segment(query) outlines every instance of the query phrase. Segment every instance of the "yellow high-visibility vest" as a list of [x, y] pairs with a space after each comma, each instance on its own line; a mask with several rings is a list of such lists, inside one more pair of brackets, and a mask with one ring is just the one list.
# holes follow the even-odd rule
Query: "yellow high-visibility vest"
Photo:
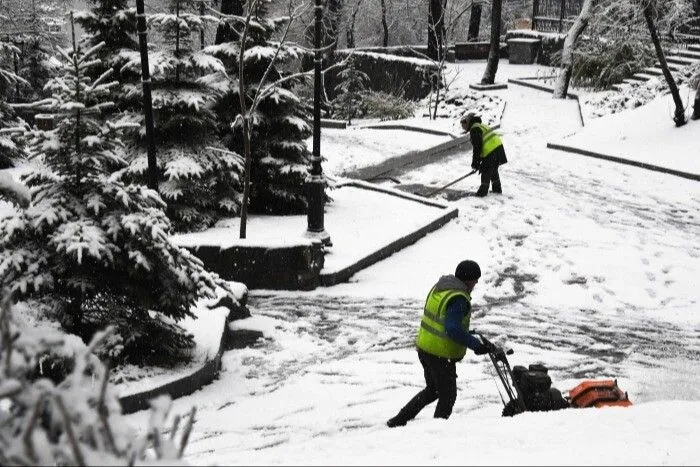
[[[471, 303], [470, 295], [460, 290], [450, 289], [436, 292], [434, 287], [427, 297], [423, 315], [416, 340], [416, 344], [418, 348], [432, 355], [453, 360], [461, 360], [466, 352], [466, 347], [448, 337], [446, 333], [444, 324], [449, 300], [458, 296], [463, 296]], [[471, 311], [462, 319], [462, 325], [465, 330], [469, 329]]]
[[500, 136], [493, 130], [484, 124], [478, 123], [471, 125], [480, 129], [482, 134], [482, 145], [481, 158], [485, 158], [489, 156], [494, 150], [500, 146], [502, 146], [502, 142]]

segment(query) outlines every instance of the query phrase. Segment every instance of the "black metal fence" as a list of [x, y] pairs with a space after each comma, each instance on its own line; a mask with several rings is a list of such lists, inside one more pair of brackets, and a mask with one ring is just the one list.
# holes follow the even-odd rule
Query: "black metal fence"
[[561, 33], [566, 32], [578, 15], [582, 7], [583, 0], [533, 0], [532, 28], [542, 32], [554, 32]]

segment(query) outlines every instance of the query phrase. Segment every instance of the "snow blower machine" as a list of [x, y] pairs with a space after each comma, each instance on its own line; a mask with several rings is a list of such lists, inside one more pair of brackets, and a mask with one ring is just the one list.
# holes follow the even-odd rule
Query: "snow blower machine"
[[561, 391], [552, 386], [552, 380], [548, 373], [548, 368], [541, 364], [532, 364], [527, 367], [517, 365], [511, 368], [507, 356], [514, 354], [512, 349], [505, 350], [495, 345], [479, 333], [474, 332], [488, 348], [488, 355], [505, 390], [506, 400], [499, 390], [499, 394], [504, 406], [501, 416], [512, 416], [525, 412], [533, 412], [559, 410], [567, 408], [578, 408], [616, 406], [625, 407], [632, 405], [627, 393], [621, 390], [614, 379], [586, 380], [569, 390], [567, 395], [563, 395]]

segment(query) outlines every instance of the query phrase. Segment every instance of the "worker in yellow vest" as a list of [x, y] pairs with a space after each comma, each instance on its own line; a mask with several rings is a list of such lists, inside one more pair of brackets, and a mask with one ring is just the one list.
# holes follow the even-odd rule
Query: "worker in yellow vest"
[[469, 133], [473, 149], [472, 154], [472, 168], [479, 171], [481, 175], [481, 184], [474, 196], [486, 197], [490, 184], [493, 193], [502, 194], [502, 189], [499, 172], [499, 166], [507, 163], [507, 159], [502, 141], [500, 137], [493, 129], [482, 123], [481, 117], [473, 113], [468, 113], [459, 120], [464, 130]]
[[480, 266], [475, 262], [468, 259], [459, 263], [453, 275], [443, 275], [431, 289], [427, 297], [416, 341], [418, 357], [423, 368], [426, 386], [403, 407], [396, 416], [387, 421], [387, 426], [391, 427], [402, 426], [415, 417], [426, 405], [438, 400], [433, 417], [447, 419], [451, 414], [456, 398], [456, 363], [464, 357], [468, 348], [478, 355], [489, 353], [489, 348], [478, 338], [469, 332], [469, 326], [471, 315], [471, 293], [481, 275]]

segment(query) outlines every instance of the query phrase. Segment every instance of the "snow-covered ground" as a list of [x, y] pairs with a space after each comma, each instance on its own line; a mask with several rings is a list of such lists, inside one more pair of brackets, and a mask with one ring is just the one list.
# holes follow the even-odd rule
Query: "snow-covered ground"
[[[545, 143], [581, 131], [581, 116], [574, 100], [560, 101], [533, 89], [511, 86], [497, 94], [507, 101], [501, 127], [509, 162], [501, 171], [504, 195], [456, 198], [460, 218], [391, 257], [354, 275], [348, 283], [307, 292], [252, 291], [249, 303], [253, 317], [234, 323], [237, 328], [263, 330], [265, 338], [252, 347], [225, 353], [221, 379], [190, 396], [175, 401], [175, 412], [183, 414], [196, 405], [198, 415], [186, 457], [191, 464], [245, 465], [696, 465], [700, 456], [700, 318], [699, 314], [700, 242], [700, 183], [678, 177], [548, 149]], [[457, 262], [467, 257], [479, 261], [483, 274], [474, 292], [474, 328], [515, 349], [511, 364], [543, 363], [549, 366], [554, 386], [565, 392], [586, 378], [616, 378], [635, 404], [629, 408], [583, 409], [500, 418], [502, 405], [492, 369], [486, 358], [469, 354], [458, 366], [458, 399], [450, 420], [433, 420], [430, 406], [406, 427], [389, 429], [384, 424], [422, 385], [422, 371], [412, 346], [426, 293], [440, 274], [452, 273]], [[672, 135], [676, 145], [695, 148], [700, 122], [690, 122], [683, 132], [651, 132], [672, 123], [666, 113], [636, 112], [637, 120], [609, 119], [600, 132], [621, 133], [627, 125], [650, 129], [648, 139]], [[461, 155], [399, 175], [401, 183], [444, 184], [469, 170], [467, 156]], [[461, 71], [453, 86], [464, 87], [480, 78], [484, 63], [454, 64]], [[349, 166], [364, 153], [358, 144], [325, 155], [343, 160], [329, 161], [327, 167]], [[499, 65], [498, 81], [547, 72], [536, 67]], [[454, 186], [456, 194], [475, 191], [479, 181], [472, 177]], [[657, 146], [634, 143], [636, 155], [647, 157]], [[612, 151], [632, 143], [612, 138], [607, 143]], [[336, 251], [355, 246], [356, 241], [333, 242]], [[146, 412], [129, 416], [136, 424], [146, 421]], [[698, 151], [688, 151], [679, 157], [697, 158]]]

